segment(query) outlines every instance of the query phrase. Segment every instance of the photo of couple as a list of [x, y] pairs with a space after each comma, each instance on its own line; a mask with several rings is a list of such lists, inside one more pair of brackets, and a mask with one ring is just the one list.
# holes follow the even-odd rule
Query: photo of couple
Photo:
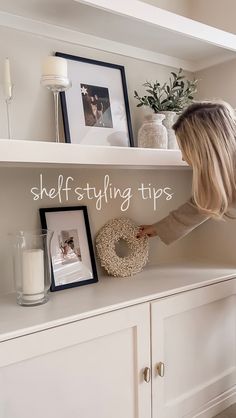
[[84, 116], [86, 126], [92, 126], [108, 128], [113, 128], [113, 126], [109, 96], [109, 92], [107, 88], [94, 86], [85, 84], [81, 84], [81, 92], [83, 104]]
[[61, 231], [61, 235], [59, 237], [59, 244], [61, 255], [61, 259], [63, 264], [67, 262], [75, 261], [80, 260], [81, 262], [81, 254], [78, 237], [78, 234], [76, 230], [72, 230], [68, 231]]

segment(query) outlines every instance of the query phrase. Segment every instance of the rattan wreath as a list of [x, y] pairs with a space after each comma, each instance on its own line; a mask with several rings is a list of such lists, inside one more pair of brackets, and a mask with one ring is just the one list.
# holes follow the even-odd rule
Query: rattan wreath
[[[141, 271], [147, 262], [148, 258], [149, 244], [147, 236], [136, 238], [139, 228], [131, 219], [124, 217], [116, 218], [110, 220], [101, 228], [96, 237], [96, 246], [97, 254], [100, 260], [102, 267], [106, 270], [109, 275], [119, 277], [129, 277]], [[120, 239], [124, 240], [128, 246], [129, 252], [128, 256], [122, 257], [118, 256], [115, 246]]]

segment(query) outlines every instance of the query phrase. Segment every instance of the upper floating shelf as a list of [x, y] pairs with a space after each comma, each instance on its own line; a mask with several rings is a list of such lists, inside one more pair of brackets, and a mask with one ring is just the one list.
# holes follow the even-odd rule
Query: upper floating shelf
[[181, 160], [181, 152], [178, 150], [165, 150], [128, 147], [91, 146], [71, 144], [34, 141], [10, 140], [0, 140], [0, 166], [19, 166], [24, 167], [64, 166], [75, 167], [104, 168], [108, 167], [113, 168], [119, 168], [136, 169], [141, 168], [145, 169], [164, 168], [170, 167], [175, 168], [188, 168], [187, 164]]
[[236, 57], [236, 35], [209, 26], [137, 0], [59, 0], [42, 1], [38, 0], [1, 0], [0, 9], [0, 26], [8, 27], [38, 35], [48, 38], [61, 40], [65, 42], [77, 44], [100, 50], [174, 67], [180, 67], [194, 72]]
[[[88, 9], [87, 13], [93, 17], [95, 13], [91, 10], [96, 8], [97, 18], [96, 32], [98, 36], [102, 36], [128, 44], [136, 47], [140, 47], [153, 52], [167, 55], [185, 61], [185, 69], [196, 71], [216, 63], [224, 61], [236, 56], [236, 35], [221, 30], [148, 4], [142, 1], [134, 0], [73, 0], [78, 3], [86, 5]], [[102, 25], [102, 21], [107, 23]]]

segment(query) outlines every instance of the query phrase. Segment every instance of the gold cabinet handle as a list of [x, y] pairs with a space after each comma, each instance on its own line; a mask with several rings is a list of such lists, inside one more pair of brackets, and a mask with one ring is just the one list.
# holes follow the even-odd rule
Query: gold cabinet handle
[[149, 383], [151, 378], [151, 371], [149, 367], [146, 367], [143, 372], [144, 379], [146, 383]]
[[165, 371], [165, 366], [163, 362], [159, 362], [156, 367], [158, 374], [160, 377], [164, 377]]

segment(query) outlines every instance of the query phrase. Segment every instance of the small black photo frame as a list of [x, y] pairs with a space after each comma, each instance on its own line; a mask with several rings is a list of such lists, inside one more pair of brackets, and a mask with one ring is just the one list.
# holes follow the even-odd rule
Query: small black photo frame
[[92, 242], [88, 215], [86, 206], [71, 206], [73, 207], [39, 208], [42, 228], [54, 231], [51, 244], [52, 274], [51, 291], [55, 291], [64, 289], [93, 283], [98, 281], [95, 259]]
[[134, 145], [126, 81], [124, 66], [114, 64], [56, 52], [55, 55], [63, 58], [67, 60], [68, 70], [68, 77], [72, 83], [72, 87], [60, 94], [65, 136], [65, 141], [74, 144], [129, 147]]

